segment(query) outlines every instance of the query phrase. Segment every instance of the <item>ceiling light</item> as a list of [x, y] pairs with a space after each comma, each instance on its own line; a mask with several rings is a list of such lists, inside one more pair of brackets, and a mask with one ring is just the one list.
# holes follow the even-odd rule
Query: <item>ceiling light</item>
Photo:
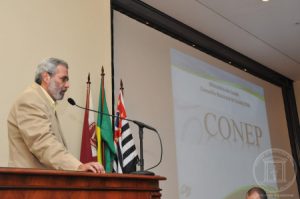
[[261, 0], [264, 2], [268, 2], [270, 0]]

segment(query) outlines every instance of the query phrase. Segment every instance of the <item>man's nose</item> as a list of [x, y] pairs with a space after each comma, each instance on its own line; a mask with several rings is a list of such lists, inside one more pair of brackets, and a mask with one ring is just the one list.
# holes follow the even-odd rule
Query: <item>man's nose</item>
[[70, 86], [70, 85], [69, 81], [67, 81], [64, 86], [67, 88], [71, 87]]

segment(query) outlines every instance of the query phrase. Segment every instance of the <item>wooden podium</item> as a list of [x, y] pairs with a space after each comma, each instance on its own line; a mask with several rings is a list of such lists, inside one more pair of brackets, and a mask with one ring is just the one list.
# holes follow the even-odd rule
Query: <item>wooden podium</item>
[[159, 185], [159, 180], [166, 180], [166, 177], [156, 176], [150, 176], [126, 174], [98, 174], [83, 172], [69, 171], [44, 170], [12, 168], [0, 168], [0, 198], [3, 199], [70, 199], [148, 199], [160, 199], [161, 195]]

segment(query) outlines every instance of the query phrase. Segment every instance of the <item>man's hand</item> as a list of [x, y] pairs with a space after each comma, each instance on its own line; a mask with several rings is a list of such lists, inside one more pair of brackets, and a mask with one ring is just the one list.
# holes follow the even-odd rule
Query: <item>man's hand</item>
[[89, 171], [95, 173], [105, 173], [104, 167], [99, 163], [97, 162], [88, 162], [90, 163], [81, 164], [78, 169], [81, 171]]

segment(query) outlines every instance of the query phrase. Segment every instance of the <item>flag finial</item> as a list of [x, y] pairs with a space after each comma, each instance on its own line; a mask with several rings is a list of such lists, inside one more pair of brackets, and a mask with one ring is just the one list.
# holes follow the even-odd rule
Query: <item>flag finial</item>
[[105, 75], [103, 65], [101, 68], [101, 76], [104, 77]]
[[88, 77], [87, 84], [91, 84], [90, 77], [90, 73], [88, 73]]
[[124, 93], [124, 91], [123, 82], [121, 78], [120, 83], [120, 89], [122, 93], [123, 95]]

